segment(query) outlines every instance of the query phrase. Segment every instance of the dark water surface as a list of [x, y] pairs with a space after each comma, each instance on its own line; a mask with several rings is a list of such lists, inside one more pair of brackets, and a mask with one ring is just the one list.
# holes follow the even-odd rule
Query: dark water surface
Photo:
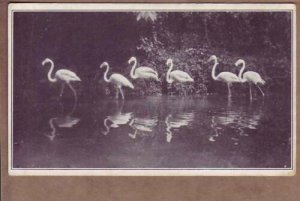
[[13, 168], [20, 168], [289, 168], [291, 164], [291, 121], [290, 100], [283, 97], [268, 97], [250, 102], [246, 97], [229, 100], [225, 97], [213, 95], [204, 98], [180, 97], [149, 97], [119, 101], [112, 99], [99, 100], [96, 104], [80, 104], [80, 98], [75, 112], [71, 114], [66, 111], [73, 107], [69, 103], [52, 100], [34, 105], [30, 109], [23, 111], [14, 110], [13, 157]]

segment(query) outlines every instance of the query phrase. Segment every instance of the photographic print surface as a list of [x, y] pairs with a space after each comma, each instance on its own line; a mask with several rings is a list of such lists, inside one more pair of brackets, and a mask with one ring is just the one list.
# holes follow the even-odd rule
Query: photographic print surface
[[289, 175], [294, 172], [295, 126], [294, 112], [295, 94], [295, 45], [294, 36], [295, 10], [293, 5], [283, 4], [279, 5], [189, 4], [179, 6], [175, 4], [87, 4], [83, 6], [68, 4], [63, 5], [55, 4], [11, 4], [9, 11], [9, 52], [10, 115], [9, 128], [10, 174], [17, 175], [167, 175]]

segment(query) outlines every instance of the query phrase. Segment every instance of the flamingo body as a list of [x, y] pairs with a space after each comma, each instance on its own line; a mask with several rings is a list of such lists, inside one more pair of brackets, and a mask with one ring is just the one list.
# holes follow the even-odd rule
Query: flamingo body
[[194, 82], [193, 78], [187, 73], [183, 71], [179, 70], [176, 70], [172, 71], [173, 66], [173, 62], [172, 59], [168, 59], [166, 64], [169, 66], [170, 66], [168, 71], [167, 74], [167, 82], [170, 83], [177, 82], [181, 83], [190, 82]]
[[117, 87], [121, 87], [123, 86], [128, 87], [132, 89], [134, 89], [134, 86], [133, 85], [127, 78], [120, 74], [116, 73], [115, 73], [111, 75], [109, 79], [109, 82], [117, 86]]
[[252, 82], [250, 83], [256, 84], [254, 85], [260, 84], [264, 85], [265, 83], [265, 82], [258, 73], [252, 71], [248, 71], [244, 73], [243, 76], [243, 81]]
[[240, 81], [237, 75], [234, 74], [230, 72], [221, 72], [216, 78], [217, 81], [221, 81], [227, 83], [231, 83], [240, 82]]
[[133, 79], [139, 79], [137, 78], [144, 79], [156, 79], [154, 80], [159, 81], [158, 74], [156, 71], [149, 67], [143, 66], [137, 68], [136, 66], [137, 64], [137, 59], [135, 57], [131, 57], [128, 62], [129, 64], [133, 62], [133, 65], [130, 73], [130, 77]]
[[141, 66], [143, 67], [140, 67], [135, 70], [135, 74], [140, 78], [145, 79], [154, 79], [158, 81], [159, 80], [157, 72], [150, 68], [151, 67], [147, 67]]
[[171, 83], [174, 82], [184, 83], [187, 82], [193, 82], [194, 80], [185, 72], [178, 70], [174, 70], [176, 71], [172, 71], [169, 76], [170, 76]]
[[58, 70], [55, 74], [55, 77], [59, 80], [64, 81], [68, 83], [72, 81], [81, 81], [81, 79], [73, 72], [69, 70], [65, 69], [60, 69], [62, 70]]

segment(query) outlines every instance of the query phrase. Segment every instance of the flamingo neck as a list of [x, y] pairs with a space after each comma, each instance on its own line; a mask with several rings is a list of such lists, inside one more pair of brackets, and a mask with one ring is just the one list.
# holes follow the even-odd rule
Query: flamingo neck
[[134, 119], [133, 119], [129, 122], [129, 126], [133, 127]]
[[49, 61], [51, 65], [50, 69], [48, 73], [48, 80], [51, 82], [56, 82], [57, 81], [56, 77], [52, 78], [51, 75], [54, 68], [54, 64], [52, 60]]
[[107, 76], [107, 74], [109, 70], [109, 65], [108, 64], [104, 65], [106, 66], [106, 70], [104, 74], [104, 78], [105, 82], [110, 82], [110, 81]]
[[137, 60], [135, 58], [133, 61], [134, 63], [131, 69], [130, 74], [130, 75], [132, 79], [136, 79], [137, 77], [135, 74], [135, 69], [137, 64]]
[[245, 61], [242, 61], [242, 67], [239, 73], [239, 76], [238, 76], [241, 82], [245, 82], [245, 81], [242, 77], [243, 72], [245, 68]]
[[104, 131], [104, 133], [105, 135], [110, 132], [110, 129], [108, 125], [107, 124], [107, 119], [108, 121], [107, 117], [104, 121], [104, 125], [106, 129], [106, 131]]
[[52, 118], [49, 120], [49, 124], [52, 130], [51, 134], [54, 135], [55, 135], [56, 131], [56, 129], [54, 125], [54, 120], [57, 118]]
[[217, 80], [217, 78], [215, 74], [216, 66], [217, 68], [218, 63], [217, 59], [214, 59], [215, 63], [214, 61], [214, 64], [211, 75], [214, 80]]
[[172, 62], [168, 65], [170, 66], [168, 71], [167, 72], [166, 79], [168, 83], [172, 83], [173, 82], [171, 78], [170, 80], [170, 74], [173, 68], [173, 62]]

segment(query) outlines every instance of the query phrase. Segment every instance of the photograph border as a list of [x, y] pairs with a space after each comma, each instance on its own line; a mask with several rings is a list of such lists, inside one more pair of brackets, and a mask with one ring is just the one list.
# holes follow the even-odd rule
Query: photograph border
[[[13, 3], [9, 4], [8, 15], [8, 165], [9, 175], [22, 176], [26, 175], [61, 176], [65, 175], [72, 176], [293, 176], [296, 171], [296, 80], [296, 8], [294, 4], [253, 4], [249, 3], [245, 4], [225, 3], [227, 4], [203, 3], [190, 3], [186, 4], [178, 3], [171, 4], [157, 3], [146, 4], [144, 3], [99, 3], [95, 4], [67, 3], [21, 3]], [[218, 12], [222, 11], [241, 12], [259, 12], [263, 11], [278, 12], [282, 11], [291, 12], [291, 31], [292, 37], [291, 71], [291, 125], [291, 168], [115, 168], [111, 169], [105, 168], [78, 168], [74, 169], [68, 168], [13, 168], [12, 162], [13, 156], [12, 146], [13, 136], [12, 132], [13, 122], [13, 96], [13, 42], [13, 13], [16, 12], [136, 12], [139, 11], [176, 12]]]

